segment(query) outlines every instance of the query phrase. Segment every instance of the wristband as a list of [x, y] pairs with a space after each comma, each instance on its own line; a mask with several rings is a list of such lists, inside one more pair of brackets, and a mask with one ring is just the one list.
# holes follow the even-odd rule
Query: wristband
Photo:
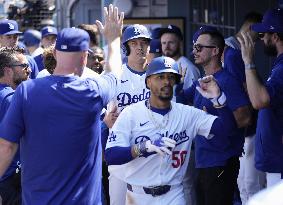
[[226, 102], [226, 97], [225, 93], [221, 91], [220, 95], [216, 98], [211, 99], [211, 103], [212, 102], [214, 107], [217, 108], [221, 108], [225, 106]]
[[245, 68], [246, 70], [255, 69], [256, 65], [255, 67], [255, 64], [249, 64], [245, 65]]
[[145, 141], [138, 143], [134, 148], [134, 150], [137, 155], [137, 156], [141, 157], [139, 156], [143, 156], [147, 153], [146, 144], [147, 141]]

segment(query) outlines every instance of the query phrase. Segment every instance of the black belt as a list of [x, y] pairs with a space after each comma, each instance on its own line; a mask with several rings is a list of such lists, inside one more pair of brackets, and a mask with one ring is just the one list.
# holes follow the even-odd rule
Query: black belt
[[166, 185], [150, 187], [145, 187], [133, 186], [129, 184], [127, 184], [127, 189], [132, 192], [136, 192], [137, 189], [141, 190], [139, 189], [143, 188], [142, 189], [145, 194], [149, 194], [153, 196], [153, 197], [162, 195], [167, 193], [171, 188], [171, 186], [170, 185]]

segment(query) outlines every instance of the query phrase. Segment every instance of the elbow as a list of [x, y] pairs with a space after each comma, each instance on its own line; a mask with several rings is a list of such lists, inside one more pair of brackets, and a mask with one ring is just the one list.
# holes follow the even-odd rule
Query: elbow
[[268, 107], [269, 103], [265, 102], [267, 103], [263, 102], [255, 101], [256, 102], [252, 102], [252, 107], [257, 110], [264, 109], [262, 108]]

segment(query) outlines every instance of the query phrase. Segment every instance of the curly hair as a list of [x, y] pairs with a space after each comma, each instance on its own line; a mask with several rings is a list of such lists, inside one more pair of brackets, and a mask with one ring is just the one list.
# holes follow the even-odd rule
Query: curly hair
[[22, 54], [24, 54], [24, 49], [22, 49], [18, 47], [4, 47], [0, 49], [0, 77], [3, 77], [4, 75], [4, 68], [17, 63], [18, 60], [17, 55]]
[[53, 74], [54, 70], [56, 66], [56, 60], [53, 54], [54, 46], [53, 44], [52, 46], [50, 46], [46, 48], [44, 48], [43, 54], [43, 58], [44, 68], [48, 70], [47, 71], [51, 74]]

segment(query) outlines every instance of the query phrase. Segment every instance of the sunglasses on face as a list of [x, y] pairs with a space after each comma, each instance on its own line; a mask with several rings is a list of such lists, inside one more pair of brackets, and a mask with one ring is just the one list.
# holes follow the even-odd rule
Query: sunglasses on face
[[29, 64], [25, 63], [21, 63], [23, 64], [19, 64], [9, 65], [12, 67], [18, 67], [16, 66], [22, 67], [23, 70], [25, 70], [29, 69]]
[[[265, 33], [258, 33], [258, 38], [260, 39], [264, 38], [265, 34]], [[272, 32], [268, 32], [266, 33], [271, 35], [274, 34]]]
[[193, 47], [193, 49], [197, 51], [197, 52], [201, 52], [203, 49], [204, 48], [216, 48], [216, 46], [208, 45], [194, 44]]

